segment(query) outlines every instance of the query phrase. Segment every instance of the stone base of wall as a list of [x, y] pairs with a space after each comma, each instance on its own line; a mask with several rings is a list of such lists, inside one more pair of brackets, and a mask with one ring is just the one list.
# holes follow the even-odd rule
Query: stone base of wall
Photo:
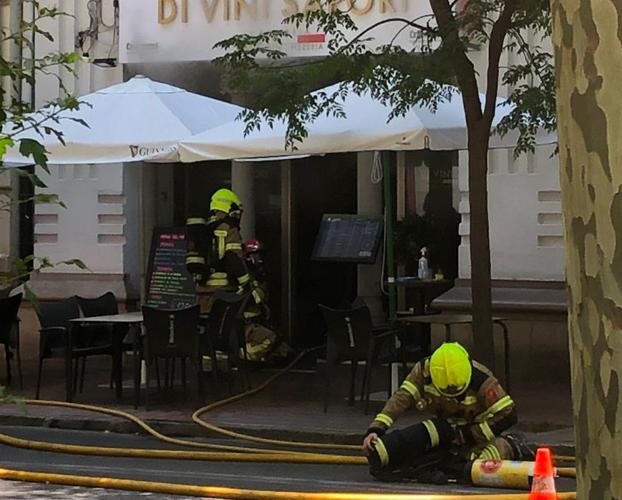
[[137, 293], [128, 288], [127, 276], [123, 274], [104, 274], [86, 273], [82, 274], [74, 273], [41, 273], [33, 275], [29, 284], [34, 293], [42, 300], [61, 300], [76, 295], [87, 297], [97, 297], [109, 291], [113, 292], [119, 301], [128, 301], [138, 300]]

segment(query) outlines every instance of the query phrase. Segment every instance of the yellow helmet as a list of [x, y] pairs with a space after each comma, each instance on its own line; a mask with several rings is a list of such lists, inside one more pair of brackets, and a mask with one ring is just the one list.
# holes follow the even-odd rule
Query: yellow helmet
[[443, 343], [439, 348], [435, 350], [430, 359], [430, 373], [433, 385], [442, 394], [449, 397], [455, 397], [464, 393], [467, 389], [471, 380], [472, 371], [472, 367], [469, 355], [465, 348], [456, 342], [451, 342], [447, 343]]
[[210, 204], [210, 210], [218, 210], [230, 214], [234, 212], [241, 212], [242, 204], [240, 198], [232, 191], [228, 189], [218, 189], [212, 196]]

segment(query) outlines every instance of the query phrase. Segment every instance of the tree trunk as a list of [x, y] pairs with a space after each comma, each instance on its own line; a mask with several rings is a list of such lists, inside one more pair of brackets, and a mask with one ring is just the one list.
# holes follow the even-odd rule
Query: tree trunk
[[560, 167], [567, 261], [567, 277], [569, 288], [569, 312], [568, 316], [577, 464], [578, 499], [622, 499], [622, 273], [622, 121], [622, 98], [619, 90], [622, 77], [622, 0], [552, 0], [553, 40], [555, 47]]
[[468, 159], [470, 220], [470, 244], [471, 284], [473, 319], [473, 334], [475, 350], [475, 358], [492, 370], [495, 371], [495, 355], [492, 320], [490, 245], [488, 207], [488, 194], [487, 183], [489, 130], [481, 125], [469, 125]]

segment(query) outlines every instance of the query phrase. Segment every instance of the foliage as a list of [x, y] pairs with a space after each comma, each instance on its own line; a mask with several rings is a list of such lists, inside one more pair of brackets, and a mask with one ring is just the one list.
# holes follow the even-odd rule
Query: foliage
[[[550, 27], [549, 0], [428, 0], [431, 12], [416, 19], [401, 17], [387, 17], [368, 28], [358, 32], [348, 10], [353, 3], [340, 0], [317, 0], [306, 4], [315, 6], [284, 20], [286, 27], [303, 28], [324, 33], [328, 39], [328, 56], [308, 61], [288, 60], [282, 46], [292, 36], [284, 29], [256, 35], [241, 34], [216, 44], [226, 54], [216, 61], [224, 68], [228, 83], [236, 93], [246, 95], [254, 107], [242, 113], [247, 133], [266, 123], [271, 126], [277, 119], [287, 123], [285, 145], [292, 149], [307, 136], [307, 126], [321, 115], [344, 116], [343, 99], [349, 93], [361, 94], [365, 92], [392, 109], [389, 119], [404, 115], [414, 106], [423, 106], [435, 111], [440, 102], [461, 96], [468, 136], [471, 267], [471, 286], [473, 306], [473, 328], [477, 331], [475, 352], [481, 361], [493, 369], [495, 360], [492, 315], [490, 247], [487, 198], [488, 148], [491, 133], [504, 134], [515, 128], [519, 133], [515, 155], [534, 149], [536, 131], [540, 128], [550, 131], [556, 129], [554, 77], [551, 54], [544, 46], [549, 43]], [[507, 101], [513, 110], [493, 129], [500, 83], [508, 87]], [[393, 42], [407, 29], [418, 34], [420, 42], [416, 47], [406, 49]], [[473, 56], [487, 50], [486, 75], [477, 75]], [[381, 29], [395, 32], [391, 42], [383, 44], [375, 42], [374, 33]], [[501, 66], [501, 56], [506, 51], [512, 53], [507, 66]], [[478, 79], [485, 76], [485, 89], [480, 91]], [[330, 84], [336, 85], [309, 93]]]
[[7, 404], [23, 404], [23, 398], [18, 397], [14, 396], [11, 395], [6, 392], [6, 388], [4, 386], [0, 385], [0, 405]]
[[[35, 38], [40, 37], [53, 42], [53, 35], [41, 28], [44, 21], [67, 15], [58, 9], [44, 6], [37, 0], [23, 0], [23, 10], [32, 9], [34, 16], [29, 20], [22, 20], [18, 32], [13, 32], [3, 29], [0, 35], [0, 44], [6, 47], [20, 46], [24, 54], [22, 61], [11, 60], [0, 54], [0, 76], [4, 85], [0, 87], [0, 99], [2, 103], [0, 110], [0, 160], [9, 148], [18, 147], [21, 155], [32, 159], [32, 163], [39, 166], [49, 175], [46, 149], [37, 139], [52, 135], [64, 144], [63, 134], [56, 127], [63, 120], [72, 120], [87, 126], [82, 120], [63, 116], [64, 110], [77, 110], [81, 103], [78, 99], [68, 93], [61, 75], [65, 73], [75, 74], [75, 65], [81, 58], [75, 53], [53, 52], [40, 57], [32, 57]], [[74, 265], [82, 269], [87, 268], [80, 260], [76, 259], [53, 263], [44, 257], [29, 256], [11, 263], [13, 268], [0, 275], [0, 289], [26, 280], [30, 273], [60, 264]], [[0, 193], [0, 211], [10, 212], [20, 203], [51, 203], [65, 207], [59, 196], [39, 191], [47, 187], [42, 177], [34, 171], [23, 169], [10, 169], [18, 175], [26, 179], [39, 190], [32, 197], [17, 199], [10, 193]], [[48, 102], [38, 112], [32, 112], [32, 103], [21, 97], [21, 89], [26, 85], [32, 86], [39, 74], [56, 77], [60, 90], [60, 96]], [[36, 297], [26, 288], [26, 296], [36, 302]], [[8, 170], [4, 165], [0, 164], [0, 176]]]
[[[424, 105], [434, 110], [440, 102], [454, 97], [459, 89], [464, 93], [477, 88], [475, 70], [469, 54], [472, 47], [488, 46], [492, 67], [488, 68], [488, 84], [485, 103], [477, 95], [480, 117], [492, 120], [498, 87], [498, 55], [491, 52], [504, 49], [515, 53], [517, 62], [502, 69], [501, 83], [510, 87], [507, 99], [514, 107], [496, 129], [502, 135], [515, 128], [521, 133], [516, 154], [533, 149], [535, 132], [540, 128], [555, 130], [554, 77], [551, 54], [544, 48], [550, 34], [548, 0], [470, 0], [466, 9], [458, 15], [449, 0], [429, 0], [434, 13], [415, 20], [397, 17], [387, 18], [361, 32], [357, 32], [350, 13], [333, 0], [317, 0], [322, 8], [296, 14], [284, 20], [286, 26], [317, 30], [327, 35], [329, 56], [309, 62], [287, 60], [283, 46], [292, 36], [285, 30], [275, 30], [257, 35], [240, 34], [216, 44], [227, 53], [215, 61], [225, 69], [229, 85], [238, 92], [248, 94], [254, 109], [243, 112], [247, 132], [282, 118], [288, 125], [286, 141], [290, 149], [307, 136], [307, 125], [321, 115], [343, 116], [342, 102], [345, 94], [368, 92], [376, 99], [392, 107], [391, 117], [402, 116], [415, 105]], [[393, 40], [405, 29], [418, 29], [421, 42], [415, 50], [405, 49], [393, 43], [375, 46], [373, 33], [380, 29], [396, 31]], [[330, 91], [308, 92], [336, 82], [342, 82]]]

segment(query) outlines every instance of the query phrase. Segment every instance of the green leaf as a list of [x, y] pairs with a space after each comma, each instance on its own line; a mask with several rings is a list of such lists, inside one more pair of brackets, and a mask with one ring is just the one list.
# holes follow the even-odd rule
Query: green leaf
[[8, 148], [12, 147], [14, 144], [14, 142], [12, 138], [5, 136], [0, 136], [0, 159], [3, 158]]
[[33, 139], [19, 139], [19, 149], [21, 154], [26, 157], [32, 157], [35, 164], [45, 166], [47, 165], [47, 157], [45, 148], [42, 144], [37, 141]]
[[72, 259], [71, 259], [58, 262], [57, 264], [62, 264], [71, 266], [75, 266], [82, 270], [90, 270], [86, 264], [81, 260], [76, 258]]
[[38, 297], [27, 284], [24, 284], [25, 298], [31, 303], [37, 314], [40, 312], [40, 302]]

